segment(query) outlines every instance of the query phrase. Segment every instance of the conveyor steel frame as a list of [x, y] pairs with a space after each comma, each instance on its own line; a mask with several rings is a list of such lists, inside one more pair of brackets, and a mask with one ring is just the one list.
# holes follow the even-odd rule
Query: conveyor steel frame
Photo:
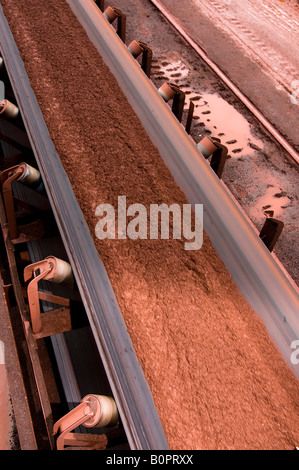
[[[72, 188], [50, 136], [41, 111], [31, 86], [17, 47], [0, 4], [0, 50], [5, 63], [10, 81], [15, 94], [32, 148], [51, 204], [56, 221], [72, 267], [96, 343], [102, 359], [126, 434], [131, 449], [168, 450], [168, 444], [150, 390], [135, 352], [116, 298], [103, 264], [100, 259], [84, 217], [73, 192]], [[96, 10], [100, 11], [95, 5]]]
[[299, 289], [282, 267], [275, 256], [271, 254], [260, 239], [257, 231], [224, 184], [214, 173], [191, 139], [165, 103], [150, 80], [145, 75], [127, 49], [92, 0], [67, 0], [83, 27], [116, 78], [125, 95], [140, 119], [144, 127], [191, 204], [204, 204], [204, 228], [243, 296], [262, 320], [285, 360], [299, 379], [299, 364], [291, 363], [291, 343], [299, 338]]

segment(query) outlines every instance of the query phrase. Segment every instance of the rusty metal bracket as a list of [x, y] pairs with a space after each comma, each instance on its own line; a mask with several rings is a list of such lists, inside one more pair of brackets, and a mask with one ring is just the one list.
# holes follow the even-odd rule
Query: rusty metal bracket
[[[1, 122], [3, 120], [8, 121], [12, 124], [19, 129], [23, 130], [24, 126], [22, 118], [19, 107], [16, 105], [11, 101], [7, 99], [4, 99], [0, 101], [0, 118]], [[13, 101], [14, 99], [14, 95], [12, 91], [6, 85], [5, 92], [6, 96], [9, 96]]]
[[120, 9], [113, 7], [108, 6], [105, 10], [103, 14], [110, 24], [112, 24], [117, 17], [117, 26], [116, 31], [118, 35], [125, 44], [126, 36], [126, 16]]
[[213, 154], [211, 160], [211, 164], [210, 162], [211, 167], [220, 179], [221, 179], [223, 173], [224, 167], [228, 157], [228, 148], [222, 144], [221, 144], [220, 140], [212, 137], [212, 142], [216, 145], [217, 149]]
[[272, 252], [282, 232], [284, 225], [285, 224], [281, 221], [272, 217], [267, 217], [265, 222], [262, 228], [259, 236], [264, 243], [266, 245], [270, 252]]
[[190, 134], [192, 121], [194, 113], [195, 106], [193, 101], [191, 99], [190, 102], [187, 118], [185, 129], [188, 134]]
[[172, 111], [179, 121], [180, 122], [182, 121], [183, 111], [184, 111], [185, 97], [185, 93], [176, 85], [172, 83], [167, 83], [165, 82], [158, 90], [159, 93], [166, 102], [167, 102], [173, 99]]
[[20, 165], [17, 165], [6, 170], [1, 173], [1, 183], [3, 198], [9, 229], [11, 239], [14, 239], [18, 237], [18, 231], [16, 219], [14, 200], [12, 189], [12, 182], [18, 180], [22, 175], [23, 171], [20, 167]]
[[134, 58], [137, 58], [142, 54], [141, 68], [150, 79], [151, 72], [152, 60], [152, 51], [146, 44], [141, 41], [138, 41], [134, 40], [129, 44], [128, 49]]
[[12, 240], [17, 239], [19, 235], [15, 207], [15, 203], [18, 202], [19, 206], [23, 204], [21, 200], [16, 199], [13, 194], [12, 184], [15, 180], [26, 184], [37, 190], [41, 183], [41, 179], [39, 171], [25, 163], [20, 164], [12, 167], [3, 171], [0, 176], [3, 198], [9, 229], [10, 236]]
[[72, 433], [72, 431], [81, 425], [89, 428], [98, 427], [117, 426], [119, 421], [119, 417], [116, 405], [113, 398], [101, 395], [87, 395], [82, 400], [79, 405], [72, 410], [60, 419], [54, 424], [53, 431], [54, 436], [58, 435], [56, 442], [57, 450], [64, 450], [66, 446], [72, 445], [70, 446], [77, 448], [82, 447], [88, 450], [94, 449], [98, 446], [103, 446], [103, 436], [95, 435]]
[[10, 120], [14, 120], [18, 118], [19, 116], [19, 108], [13, 104], [13, 103], [6, 99], [0, 101], [0, 116], [6, 119]]
[[28, 307], [25, 302], [24, 293], [19, 278], [19, 271], [16, 262], [14, 246], [8, 235], [7, 220], [3, 202], [2, 195], [0, 195], [0, 220], [6, 251], [11, 279], [13, 284], [14, 294], [18, 309], [20, 313], [29, 354], [33, 369], [37, 388], [39, 391], [39, 397], [50, 446], [52, 449], [56, 447], [52, 433], [53, 427], [53, 418], [51, 406], [43, 373], [40, 361], [36, 339], [33, 335], [29, 320], [30, 316]]
[[[31, 321], [31, 325], [34, 336], [39, 338], [67, 331], [71, 329], [70, 312], [70, 300], [59, 296], [38, 291], [38, 283], [42, 280], [47, 280], [58, 284], [62, 283], [72, 287], [74, 281], [72, 271], [70, 265], [66, 262], [57, 258], [49, 256], [44, 260], [27, 266], [24, 271], [24, 280], [27, 284], [27, 292]], [[46, 301], [60, 305], [64, 308], [54, 310], [42, 314], [40, 307], [40, 300]]]
[[219, 138], [209, 137], [204, 137], [196, 146], [207, 160], [210, 156], [212, 156], [210, 164], [211, 167], [220, 179], [222, 176], [223, 171], [226, 160], [227, 160], [228, 150], [226, 146], [222, 145]]
[[101, 11], [104, 11], [105, 7], [105, 0], [95, 0], [96, 5], [100, 8]]

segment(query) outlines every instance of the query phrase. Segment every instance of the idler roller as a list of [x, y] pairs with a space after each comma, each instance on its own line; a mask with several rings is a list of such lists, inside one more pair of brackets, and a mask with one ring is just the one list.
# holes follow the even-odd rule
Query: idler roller
[[19, 113], [19, 108], [9, 101], [5, 99], [1, 101], [0, 102], [0, 115], [8, 119], [15, 119], [18, 117]]
[[125, 44], [126, 30], [126, 16], [122, 11], [117, 8], [108, 6], [103, 13], [103, 15], [107, 20], [110, 24], [114, 22], [115, 19], [117, 19], [117, 26], [116, 31], [118, 35], [122, 40]]
[[33, 187], [37, 190], [41, 189], [43, 185], [40, 172], [36, 169], [26, 163], [23, 163], [19, 165], [18, 170], [22, 170], [22, 174], [17, 178], [17, 181], [21, 182], [29, 186]]
[[87, 402], [90, 408], [92, 415], [88, 420], [82, 424], [86, 427], [98, 427], [115, 426], [118, 424], [119, 418], [118, 411], [114, 399], [108, 396], [98, 395], [88, 395], [81, 401]]
[[26, 163], [22, 163], [5, 170], [0, 174], [0, 178], [5, 209], [11, 238], [13, 239], [18, 238], [18, 232], [13, 191], [12, 184], [16, 181], [28, 185], [34, 190], [41, 192], [45, 189], [41, 177], [40, 172]]
[[108, 6], [105, 10], [103, 14], [105, 16], [109, 23], [111, 23], [118, 17], [118, 13], [112, 7]]
[[197, 145], [197, 147], [204, 156], [205, 158], [209, 158], [218, 148], [214, 143], [209, 137], [204, 137]]
[[129, 44], [128, 49], [130, 53], [131, 53], [134, 58], [137, 58], [140, 54], [144, 52], [144, 49], [138, 41], [134, 40]]
[[[116, 404], [113, 398], [107, 396], [91, 394], [93, 395], [86, 395], [81, 401], [79, 405], [74, 408], [68, 413], [56, 422], [53, 427], [53, 434], [57, 436], [56, 445], [58, 450], [63, 450], [70, 442], [73, 447], [80, 447], [81, 443], [80, 434], [73, 433], [71, 432], [80, 425], [90, 428], [98, 427], [99, 428], [117, 426], [119, 422], [119, 416]], [[85, 448], [88, 448], [88, 436], [93, 437], [90, 441], [91, 446], [95, 444], [94, 436], [88, 435], [85, 441]]]
[[45, 275], [44, 279], [52, 282], [58, 284], [62, 284], [70, 286], [73, 286], [74, 282], [74, 278], [73, 276], [72, 269], [69, 263], [53, 256], [48, 256], [45, 260], [50, 268], [51, 266], [51, 271]]
[[[71, 267], [69, 263], [53, 256], [49, 256], [43, 260], [30, 265], [26, 266], [24, 270], [24, 279], [25, 283], [28, 283], [27, 289], [28, 301], [31, 318], [32, 330], [34, 334], [40, 333], [43, 327], [40, 308], [40, 296], [41, 294], [38, 289], [38, 285], [40, 281], [45, 280], [58, 284], [62, 284], [69, 288], [73, 288], [74, 284], [74, 279]], [[64, 305], [68, 306], [69, 303], [65, 304], [65, 298], [64, 298], [51, 294], [50, 298], [45, 294], [43, 294], [43, 300], [48, 300], [55, 304]]]
[[180, 122], [181, 122], [183, 114], [185, 101], [185, 94], [177, 85], [173, 83], [169, 83], [165, 82], [158, 90], [158, 93], [161, 95], [165, 102], [167, 102], [173, 98], [172, 111]]
[[149, 78], [150, 78], [151, 73], [152, 55], [152, 51], [144, 42], [140, 41], [133, 40], [128, 46], [128, 51], [130, 52], [134, 59], [136, 59], [141, 55], [142, 55], [141, 66], [142, 69]]
[[165, 83], [158, 89], [158, 91], [159, 93], [166, 102], [167, 102], [174, 97], [177, 91], [173, 88], [172, 88], [171, 84]]

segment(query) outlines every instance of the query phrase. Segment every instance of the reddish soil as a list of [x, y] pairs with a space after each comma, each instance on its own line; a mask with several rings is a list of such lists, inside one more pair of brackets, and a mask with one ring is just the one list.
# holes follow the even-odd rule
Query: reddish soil
[[299, 442], [299, 390], [298, 383], [267, 334], [263, 325], [241, 296], [206, 235], [202, 249], [196, 252], [184, 251], [183, 241], [140, 240], [98, 241], [94, 235], [97, 219], [94, 215], [98, 203], [112, 203], [116, 208], [118, 195], [126, 195], [128, 204], [135, 203], [187, 203], [185, 196], [178, 187], [114, 78], [66, 3], [61, 0], [0, 0], [5, 12], [54, 143], [66, 170], [93, 237], [100, 256], [104, 262], [130, 333], [135, 349], [151, 388], [164, 429], [171, 449], [293, 449]]

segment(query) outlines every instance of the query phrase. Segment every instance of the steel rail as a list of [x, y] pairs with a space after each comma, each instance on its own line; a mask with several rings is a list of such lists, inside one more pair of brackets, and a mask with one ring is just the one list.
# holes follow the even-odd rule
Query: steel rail
[[257, 231], [222, 182], [211, 169], [204, 157], [200, 154], [193, 141], [172, 113], [169, 106], [162, 99], [153, 84], [143, 72], [124, 44], [116, 34], [114, 28], [107, 21], [93, 0], [67, 0], [81, 24], [116, 78], [120, 86], [153, 142], [159, 150], [162, 157], [191, 204], [202, 203], [204, 207], [204, 227], [220, 257], [223, 261], [240, 291], [256, 313], [262, 320], [288, 365], [299, 379], [299, 365], [292, 364], [291, 357], [292, 351], [291, 342], [299, 338], [299, 292], [297, 287], [266, 247], [259, 237]]
[[5, 62], [8, 74], [38, 166], [40, 171], [67, 254], [74, 273], [86, 312], [119, 412], [131, 449], [168, 450], [168, 444], [154, 402], [149, 386], [135, 352], [116, 298], [104, 266], [100, 259], [84, 217], [73, 192], [72, 188], [50, 136], [12, 34], [0, 4], [0, 51]]
[[243, 103], [248, 109], [258, 120], [263, 126], [289, 154], [298, 165], [299, 163], [299, 154], [292, 146], [275, 128], [269, 121], [256, 107], [229, 78], [207, 55], [204, 51], [191, 37], [185, 30], [176, 20], [174, 16], [163, 6], [159, 0], [150, 0], [167, 20], [178, 32], [204, 61], [217, 75]]

